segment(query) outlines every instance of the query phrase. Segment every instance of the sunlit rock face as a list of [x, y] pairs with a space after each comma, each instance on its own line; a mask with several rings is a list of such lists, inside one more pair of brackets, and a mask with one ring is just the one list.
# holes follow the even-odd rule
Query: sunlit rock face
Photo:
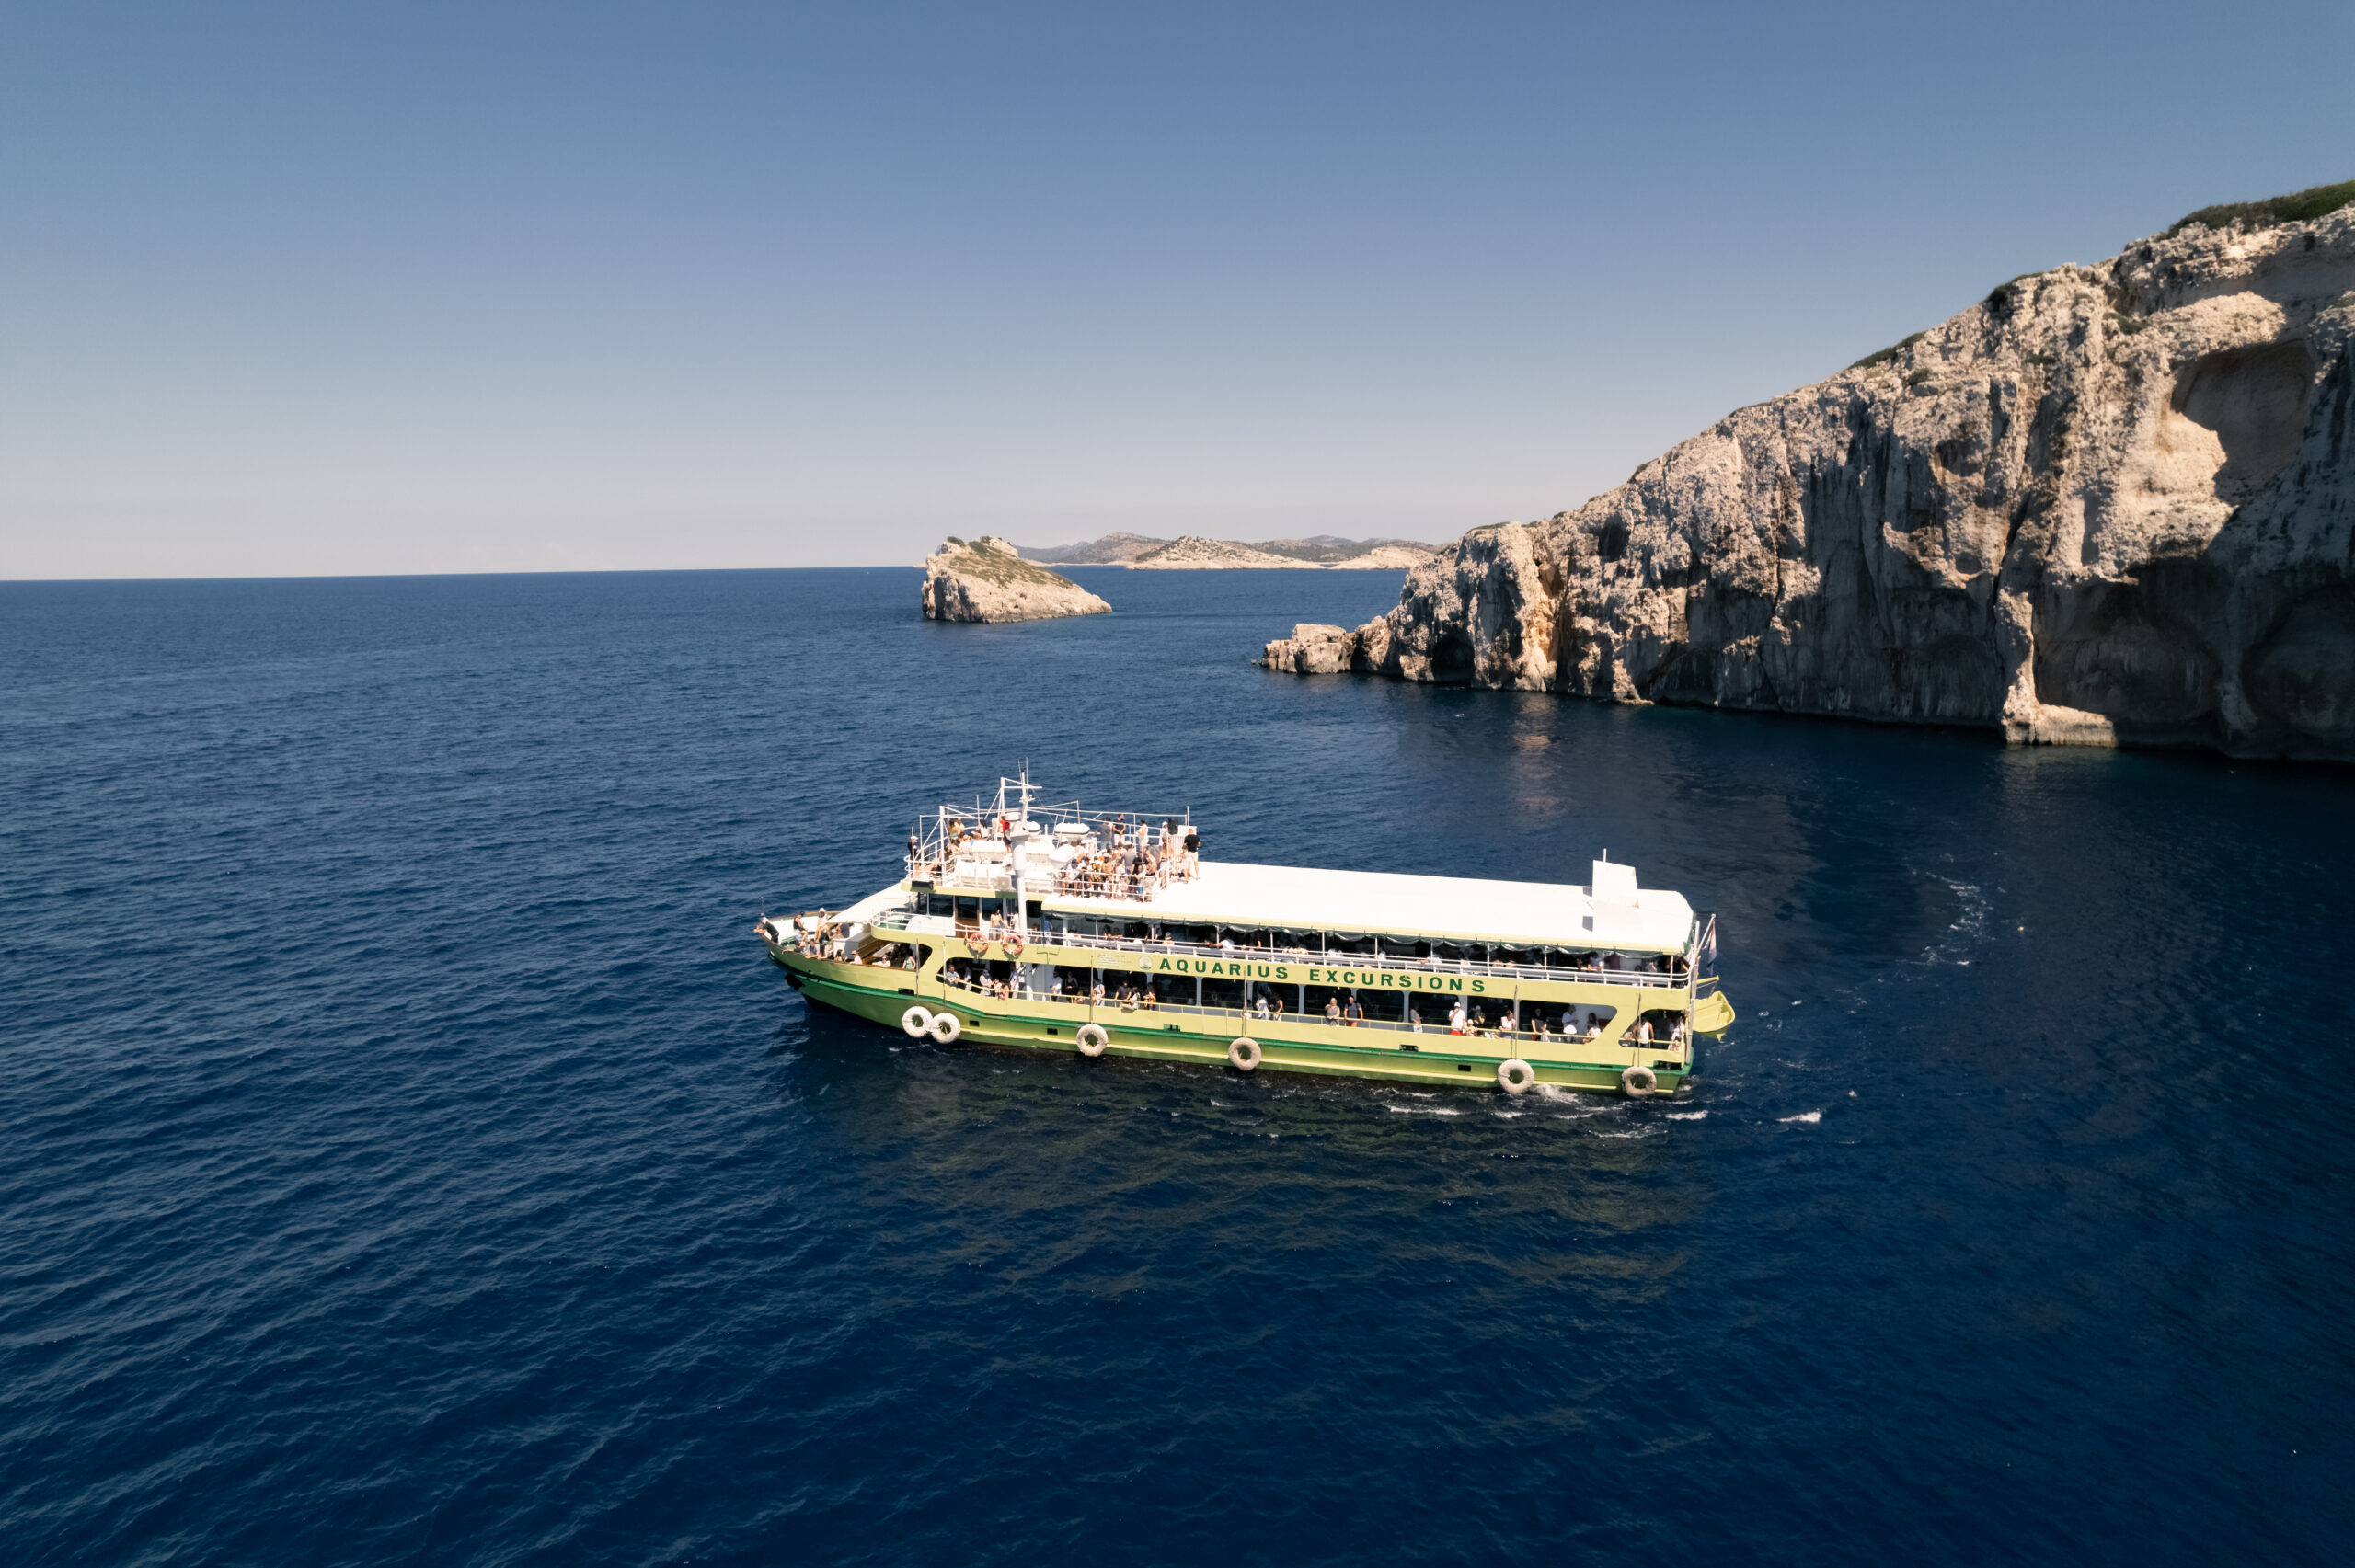
[[926, 574], [921, 591], [925, 615], [939, 621], [979, 623], [1013, 622], [1109, 612], [1109, 603], [1061, 575], [1022, 557], [1003, 539], [986, 535], [971, 543], [952, 537], [922, 563]]
[[1344, 626], [1320, 624], [1297, 624], [1291, 636], [1268, 642], [1262, 657], [1258, 662], [1266, 668], [1300, 674], [1338, 673], [1350, 670], [1354, 651], [1353, 635]]
[[1349, 635], [1349, 667], [1407, 679], [1597, 697], [1998, 727], [2014, 741], [2200, 745], [2243, 753], [2355, 760], [2355, 206], [2258, 230], [2183, 225], [2101, 264], [2024, 276], [1939, 326], [1821, 383], [1732, 414], [1578, 509], [1537, 522], [1476, 530], [1409, 576], [1398, 608]]

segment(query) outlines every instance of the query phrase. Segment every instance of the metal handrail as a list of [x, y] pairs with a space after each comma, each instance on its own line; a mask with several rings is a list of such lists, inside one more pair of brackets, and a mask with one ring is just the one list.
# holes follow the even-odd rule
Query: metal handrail
[[[1693, 977], [1687, 974], [1562, 966], [1513, 965], [1405, 956], [1318, 955], [1303, 949], [1235, 948], [1178, 941], [1062, 934], [1034, 929], [1026, 938], [1026, 946], [1208, 958], [1226, 962], [1313, 964], [1325, 967], [1353, 966], [1471, 977], [1583, 983], [1622, 984], [1652, 989], [1692, 990]], [[875, 930], [906, 931], [905, 912], [879, 916]], [[1341, 982], [1304, 982], [1323, 985]]]
[[1589, 1044], [1597, 1042], [1631, 1047], [1645, 1043], [1667, 1047], [1683, 1043], [1676, 1037], [1640, 1043], [1624, 1033], [1616, 1040], [1607, 1038], [1608, 1029], [1571, 1036], [1551, 1030], [1506, 1029], [1493, 1025], [1482, 1031], [1468, 1027], [1459, 1036], [1449, 1028], [1445, 1018], [1417, 1024], [1399, 1020], [1362, 1019], [1354, 1024], [1316, 1013], [1288, 1012], [1263, 1015], [1252, 1009], [1212, 1008], [1162, 1001], [1126, 1005], [1109, 996], [1101, 1000], [1041, 991], [1032, 988], [1017, 988], [1011, 997], [1000, 996], [970, 982], [943, 975], [936, 977], [944, 988], [971, 993], [985, 1001], [1018, 1001], [1069, 1005], [1096, 1013], [1159, 1013], [1235, 1020], [1246, 1034], [1253, 1024], [1307, 1024], [1452, 1038], [1484, 1038], [1533, 1043]]
[[1683, 991], [1689, 985], [1690, 975], [1666, 975], [1657, 970], [1616, 970], [1547, 963], [1478, 963], [1468, 958], [1418, 958], [1403, 954], [1316, 954], [1292, 946], [1212, 946], [1204, 942], [1154, 941], [1148, 937], [1079, 937], [1035, 931], [1027, 939], [1030, 945], [1120, 954], [1167, 954], [1175, 958], [1211, 958], [1226, 963], [1313, 963], [1320, 967], [1378, 967], [1382, 970], [1415, 970], [1425, 975], [1478, 975], [1486, 979], [1540, 979]]
[[[1187, 877], [1177, 860], [1164, 860], [1148, 872], [1074, 872], [1051, 863], [1029, 869], [1029, 878], [1040, 896], [1093, 898], [1109, 901], [1150, 904], [1153, 895]], [[959, 856], [911, 855], [904, 859], [910, 882], [936, 883], [944, 879]], [[1011, 891], [1014, 880], [1010, 862], [1005, 870], [978, 877], [967, 876], [955, 879], [952, 885], [995, 892]]]

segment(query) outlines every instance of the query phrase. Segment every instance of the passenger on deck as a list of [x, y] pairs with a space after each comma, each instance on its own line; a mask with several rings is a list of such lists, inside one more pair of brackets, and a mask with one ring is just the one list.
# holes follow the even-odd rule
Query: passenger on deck
[[1465, 1002], [1459, 998], [1453, 1004], [1449, 1016], [1449, 1032], [1453, 1035], [1461, 1036], [1465, 1033], [1468, 1020]]
[[1407, 1019], [1410, 1033], [1421, 1034], [1423, 1025], [1419, 1010], [1410, 1002], [1407, 1009]]
[[1361, 1001], [1356, 993], [1352, 992], [1344, 1010], [1344, 1015], [1349, 1026], [1355, 1027], [1361, 1024], [1364, 1014]]
[[1269, 1017], [1269, 1004], [1268, 996], [1263, 990], [1257, 994], [1254, 1008], [1255, 1015], [1263, 1020]]
[[1337, 1023], [1340, 1021], [1343, 1014], [1339, 998], [1337, 992], [1329, 996], [1324, 1011], [1327, 1021]]

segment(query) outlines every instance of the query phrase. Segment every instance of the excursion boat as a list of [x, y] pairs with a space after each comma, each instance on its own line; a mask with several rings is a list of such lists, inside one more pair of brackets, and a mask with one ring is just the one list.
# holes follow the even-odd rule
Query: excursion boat
[[1001, 781], [994, 800], [929, 811], [909, 834], [904, 878], [840, 911], [763, 917], [757, 928], [773, 959], [807, 997], [920, 1038], [1005, 1047], [1444, 1084], [1498, 1086], [1517, 1096], [1540, 1084], [1642, 1096], [1685, 1091], [1695, 1071], [1697, 1037], [1722, 1033], [1736, 1016], [1713, 974], [1717, 931], [1677, 893], [1639, 887], [1634, 868], [1601, 858], [1584, 887], [1203, 861], [1200, 832], [1189, 813], [1090, 812], [1075, 803], [1040, 806], [1027, 775]]

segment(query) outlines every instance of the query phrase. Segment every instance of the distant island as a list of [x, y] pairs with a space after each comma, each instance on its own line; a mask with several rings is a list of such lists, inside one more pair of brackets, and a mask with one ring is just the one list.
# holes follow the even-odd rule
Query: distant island
[[1261, 569], [1315, 567], [1364, 570], [1409, 569], [1432, 559], [1438, 547], [1418, 541], [1389, 539], [1356, 540], [1327, 535], [1252, 543], [1211, 539], [1190, 534], [1169, 540], [1116, 532], [1083, 544], [1051, 547], [1020, 547], [1019, 554], [1029, 561], [1056, 565], [1113, 565], [1143, 569]]
[[2355, 761], [2355, 180], [2270, 199], [2204, 209], [2096, 264], [2054, 266], [1996, 284], [1980, 302], [1813, 384], [1732, 412], [1578, 508], [1535, 521], [1478, 527], [1408, 575], [1397, 608], [1357, 629], [1306, 624], [1266, 647], [1265, 665], [1305, 674], [1345, 671], [1594, 698], [1981, 727], [2016, 742], [2196, 746], [2234, 754]]

